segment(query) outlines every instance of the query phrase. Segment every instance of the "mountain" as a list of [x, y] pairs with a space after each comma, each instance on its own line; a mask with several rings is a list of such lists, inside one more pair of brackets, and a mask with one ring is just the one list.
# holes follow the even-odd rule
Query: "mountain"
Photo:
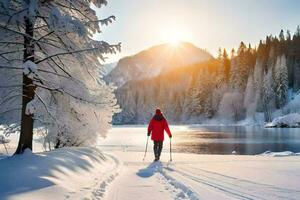
[[182, 42], [175, 46], [168, 44], [163, 44], [152, 47], [146, 50], [140, 52], [135, 55], [126, 57], [121, 59], [120, 60], [115, 68], [104, 78], [106, 82], [114, 83], [117, 86], [121, 86], [129, 81], [138, 80], [154, 77], [167, 71], [179, 66], [185, 66], [201, 62], [207, 61], [213, 59], [213, 56], [206, 51], [197, 47], [190, 43], [186, 42]]
[[[113, 116], [113, 124], [144, 124], [149, 122], [156, 107], [160, 107], [169, 122], [174, 124], [197, 123], [217, 123], [230, 124], [238, 122], [245, 124], [263, 124], [271, 121], [279, 116], [285, 116], [290, 113], [300, 113], [300, 104], [292, 100], [295, 96], [300, 94], [300, 27], [293, 37], [281, 37], [267, 36], [265, 40], [261, 40], [256, 49], [241, 42], [237, 50], [229, 57], [225, 49], [216, 59], [210, 59], [206, 52], [187, 43], [182, 44], [181, 48], [174, 49], [174, 54], [170, 53], [170, 46], [162, 45], [151, 48], [134, 56], [121, 60], [113, 73], [120, 72], [124, 79], [119, 78], [114, 80], [122, 80], [115, 92], [118, 104], [122, 111]], [[130, 69], [128, 73], [119, 69], [125, 70], [126, 66]], [[137, 67], [136, 63], [142, 64], [143, 68]], [[169, 54], [164, 53], [163, 49], [168, 49]], [[129, 62], [128, 67], [124, 62]], [[206, 58], [209, 60], [200, 62]], [[198, 63], [190, 64], [197, 61]]]
[[112, 63], [103, 64], [105, 65], [103, 66], [104, 68], [104, 75], [108, 75], [117, 65], [117, 62], [114, 62]]

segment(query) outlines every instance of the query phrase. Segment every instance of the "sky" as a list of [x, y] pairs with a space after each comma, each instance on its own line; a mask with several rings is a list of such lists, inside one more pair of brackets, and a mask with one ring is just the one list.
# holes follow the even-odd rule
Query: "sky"
[[107, 62], [115, 62], [122, 57], [135, 54], [154, 45], [169, 42], [175, 42], [179, 40], [190, 42], [199, 47], [208, 50], [211, 54], [216, 55], [219, 47], [228, 49], [237, 48], [240, 42], [250, 43], [254, 46], [262, 39], [271, 34], [278, 35], [281, 29], [288, 30], [294, 33], [298, 24], [300, 26], [300, 0], [108, 0], [108, 5], [96, 10], [97, 16], [103, 18], [112, 15], [116, 15], [116, 21], [106, 27], [102, 27], [102, 33], [95, 35], [96, 40], [104, 40], [113, 43], [122, 42], [122, 52], [116, 55], [109, 56]]

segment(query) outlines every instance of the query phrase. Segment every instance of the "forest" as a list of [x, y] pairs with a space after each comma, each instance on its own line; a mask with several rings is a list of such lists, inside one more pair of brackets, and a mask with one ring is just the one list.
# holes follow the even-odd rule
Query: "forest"
[[219, 49], [218, 57], [210, 60], [190, 65], [178, 67], [173, 67], [169, 71], [165, 71], [154, 77], [128, 81], [123, 85], [117, 88], [116, 95], [119, 104], [122, 110], [120, 113], [114, 115], [113, 122], [116, 124], [140, 124], [147, 123], [151, 117], [155, 107], [160, 107], [169, 120], [175, 123], [204, 123], [208, 122], [223, 123], [234, 123], [242, 121], [250, 123], [257, 123], [270, 122], [274, 117], [289, 113], [291, 111], [287, 107], [288, 102], [292, 100], [299, 91], [300, 87], [300, 26], [292, 36], [289, 30], [285, 33], [282, 29], [278, 36], [269, 35], [264, 40], [260, 40], [258, 45], [254, 47], [241, 42], [237, 50], [233, 49], [228, 53], [225, 49]]

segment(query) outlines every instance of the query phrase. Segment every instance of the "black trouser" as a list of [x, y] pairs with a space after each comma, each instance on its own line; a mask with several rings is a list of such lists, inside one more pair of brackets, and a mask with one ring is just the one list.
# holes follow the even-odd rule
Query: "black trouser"
[[153, 147], [154, 151], [155, 158], [159, 158], [160, 157], [163, 146], [163, 141], [154, 141], [154, 149]]

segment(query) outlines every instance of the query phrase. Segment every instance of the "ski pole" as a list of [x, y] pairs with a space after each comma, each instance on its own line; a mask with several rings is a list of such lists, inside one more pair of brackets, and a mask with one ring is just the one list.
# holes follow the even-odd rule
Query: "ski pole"
[[145, 151], [143, 159], [144, 162], [146, 155], [147, 151], [148, 143], [149, 136], [147, 136], [146, 148]]
[[170, 139], [170, 162], [172, 162], [172, 151], [171, 148], [172, 150], [171, 145], [171, 137]]

